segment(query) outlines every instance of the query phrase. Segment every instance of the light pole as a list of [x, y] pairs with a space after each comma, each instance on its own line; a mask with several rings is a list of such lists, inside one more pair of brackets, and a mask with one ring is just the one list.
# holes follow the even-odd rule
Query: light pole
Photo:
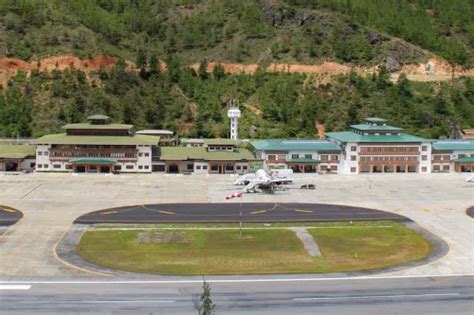
[[239, 238], [243, 237], [242, 236], [242, 200], [243, 194], [241, 193], [239, 197], [240, 199], [240, 208], [239, 225]]

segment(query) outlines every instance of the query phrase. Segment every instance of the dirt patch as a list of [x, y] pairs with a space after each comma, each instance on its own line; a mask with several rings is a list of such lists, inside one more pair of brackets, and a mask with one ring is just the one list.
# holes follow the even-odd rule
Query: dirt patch
[[[118, 58], [106, 55], [100, 55], [87, 59], [81, 59], [74, 55], [68, 54], [69, 55], [54, 56], [41, 59], [34, 59], [30, 62], [12, 58], [0, 58], [0, 84], [6, 88], [8, 81], [19, 69], [28, 73], [35, 69], [40, 71], [65, 70], [72, 66], [75, 68], [86, 72], [91, 71], [96, 71], [102, 67], [106, 69], [110, 69], [117, 63]], [[459, 66], [452, 66], [445, 60], [438, 58], [432, 58], [426, 63], [402, 65], [400, 71], [392, 73], [392, 80], [396, 81], [401, 73], [407, 74], [408, 79], [416, 81], [444, 81], [449, 80], [453, 77], [466, 76], [474, 76], [474, 68], [464, 69]], [[321, 83], [326, 84], [331, 82], [332, 78], [327, 75], [348, 74], [353, 70], [362, 75], [373, 73], [378, 71], [378, 67], [363, 67], [345, 64], [330, 61], [326, 61], [319, 64], [284, 64], [272, 63], [264, 70], [271, 72], [302, 73], [316, 75], [323, 75]], [[207, 71], [211, 73], [217, 64], [221, 65], [226, 73], [235, 74], [245, 73], [246, 74], [252, 74], [256, 72], [259, 66], [255, 64], [225, 63], [210, 62], [207, 66]], [[128, 71], [137, 71], [136, 65], [130, 61], [126, 61]], [[196, 63], [188, 66], [197, 71], [200, 65]], [[166, 64], [160, 60], [160, 68], [165, 71]]]
[[135, 239], [136, 243], [144, 244], [153, 243], [164, 244], [168, 244], [187, 243], [187, 239], [185, 233], [181, 231], [160, 231], [158, 232], [146, 232], [138, 233]]

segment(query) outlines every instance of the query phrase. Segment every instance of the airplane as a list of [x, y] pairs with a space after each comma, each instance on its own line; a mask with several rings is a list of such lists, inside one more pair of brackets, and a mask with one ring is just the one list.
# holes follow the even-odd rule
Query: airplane
[[[259, 170], [264, 172], [273, 179], [278, 180], [280, 180], [281, 184], [288, 184], [292, 183], [292, 182], [291, 178], [290, 180], [288, 176], [293, 174], [293, 170], [291, 169], [281, 169], [277, 170], [272, 170], [269, 172], [263, 171], [265, 170]], [[255, 172], [257, 173], [250, 173], [244, 174], [240, 176], [234, 181], [234, 185], [248, 185], [251, 181], [255, 181], [257, 178], [257, 174], [259, 171]], [[260, 176], [264, 173], [260, 172]]]
[[292, 182], [291, 180], [286, 177], [282, 178], [276, 178], [262, 169], [256, 171], [253, 178], [248, 177], [244, 180], [247, 182], [242, 190], [243, 193], [249, 193], [264, 192], [272, 194], [277, 190], [283, 190], [282, 185]]

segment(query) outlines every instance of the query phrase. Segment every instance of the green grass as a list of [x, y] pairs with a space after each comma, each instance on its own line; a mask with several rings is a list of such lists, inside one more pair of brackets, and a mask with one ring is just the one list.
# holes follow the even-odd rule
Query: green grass
[[349, 271], [366, 270], [400, 264], [405, 262], [417, 260], [423, 258], [429, 254], [432, 248], [431, 243], [419, 234], [401, 224], [396, 223], [390, 228], [377, 227], [354, 229], [308, 229], [320, 248], [325, 261], [331, 271]]
[[[77, 247], [78, 254], [88, 261], [102, 266], [129, 271], [162, 274], [196, 275], [207, 274], [261, 274], [329, 272], [364, 270], [394, 265], [424, 257], [431, 251], [431, 244], [415, 232], [398, 223], [392, 223], [391, 227], [377, 227], [343, 228], [321, 227], [308, 230], [314, 236], [324, 256], [318, 258], [310, 257], [292, 231], [285, 229], [263, 229], [245, 230], [241, 239], [238, 230], [180, 230], [186, 237], [186, 242], [166, 243], [137, 243], [136, 238], [139, 233], [156, 233], [160, 230], [139, 231], [134, 230], [122, 231], [89, 231], [85, 233]], [[177, 232], [161, 230], [161, 234]]]

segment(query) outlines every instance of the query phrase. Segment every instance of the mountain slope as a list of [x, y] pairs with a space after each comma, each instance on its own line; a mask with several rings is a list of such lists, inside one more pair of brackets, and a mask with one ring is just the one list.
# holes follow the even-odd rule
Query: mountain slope
[[[358, 14], [348, 14], [344, 9], [342, 15], [326, 4], [338, 1], [308, 1], [311, 5], [290, 1], [258, 1], [244, 0], [215, 1], [123, 0], [118, 1], [96, 0], [79, 1], [71, 0], [1, 0], [0, 11], [2, 17], [0, 24], [0, 55], [28, 60], [35, 56], [39, 57], [72, 53], [82, 58], [103, 54], [114, 55], [135, 61], [139, 50], [160, 55], [174, 54], [186, 63], [200, 61], [205, 55], [209, 60], [251, 63], [305, 63], [310, 64], [329, 59], [363, 65], [376, 65], [391, 57], [394, 70], [401, 64], [427, 61], [430, 53], [388, 35], [391, 29], [385, 29], [376, 23], [363, 24]], [[451, 61], [467, 66], [471, 64], [472, 50], [466, 48], [463, 59]], [[404, 32], [393, 32], [403, 38]]]

